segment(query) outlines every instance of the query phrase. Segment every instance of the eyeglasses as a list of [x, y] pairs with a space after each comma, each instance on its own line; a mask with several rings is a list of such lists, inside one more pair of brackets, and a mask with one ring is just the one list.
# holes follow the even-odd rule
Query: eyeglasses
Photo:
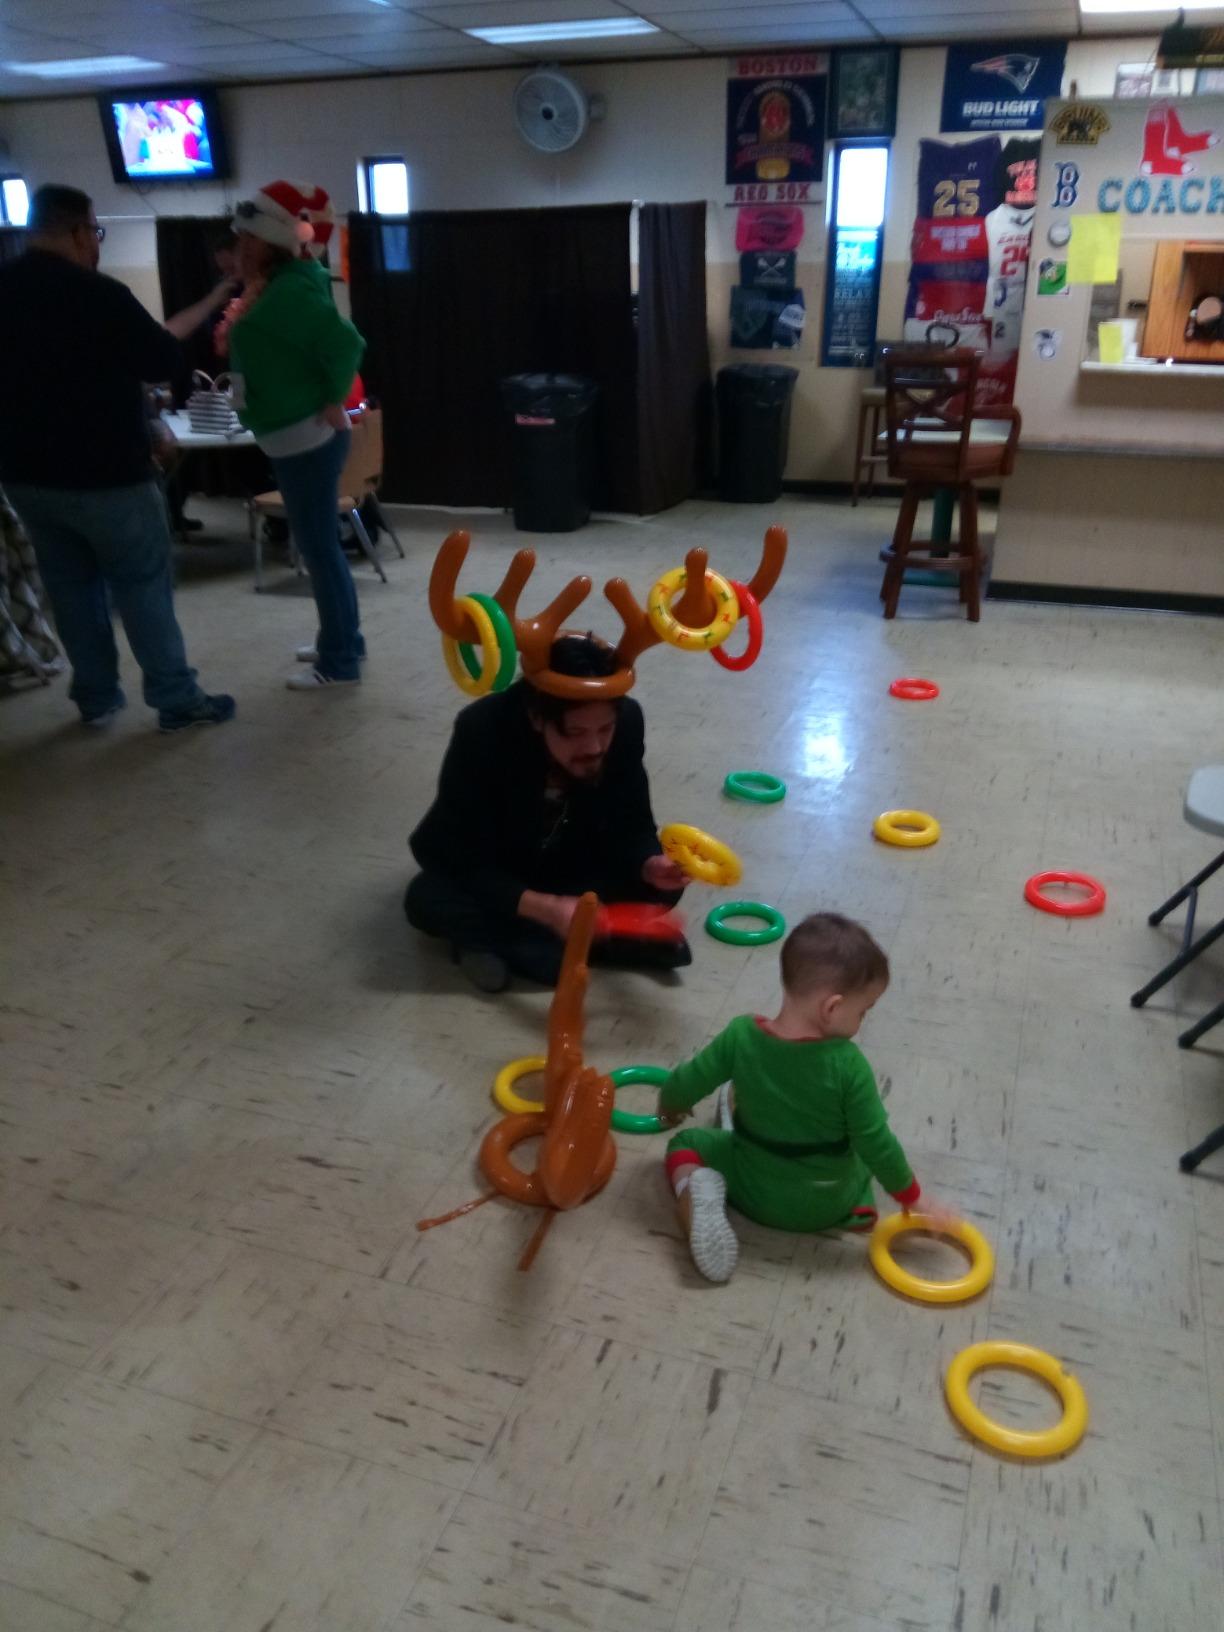
[[105, 240], [107, 230], [104, 226], [93, 223], [86, 222], [82, 222], [76, 230], [84, 230], [92, 234], [100, 244]]
[[237, 204], [234, 211], [235, 217], [244, 220], [250, 220], [257, 216], [259, 212], [255, 204], [249, 201], [244, 201]]

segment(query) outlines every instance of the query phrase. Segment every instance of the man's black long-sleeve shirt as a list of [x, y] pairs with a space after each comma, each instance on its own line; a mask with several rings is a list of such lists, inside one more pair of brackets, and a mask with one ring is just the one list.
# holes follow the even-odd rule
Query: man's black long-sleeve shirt
[[173, 376], [183, 357], [178, 341], [146, 311], [126, 286], [98, 272], [86, 270], [56, 253], [33, 249], [0, 271], [0, 401], [0, 482], [76, 490], [120, 487], [150, 480], [154, 473], [142, 382], [157, 382]]
[[567, 895], [593, 890], [606, 900], [624, 898], [641, 885], [642, 864], [660, 850], [644, 764], [644, 722], [640, 706], [630, 698], [621, 702], [616, 730], [597, 784], [573, 784], [549, 798], [549, 758], [541, 734], [533, 728], [528, 712], [530, 689], [522, 680], [503, 693], [481, 699], [460, 712], [442, 765], [435, 802], [409, 838], [413, 855], [424, 870], [449, 876], [495, 914], [513, 917], [524, 889]]

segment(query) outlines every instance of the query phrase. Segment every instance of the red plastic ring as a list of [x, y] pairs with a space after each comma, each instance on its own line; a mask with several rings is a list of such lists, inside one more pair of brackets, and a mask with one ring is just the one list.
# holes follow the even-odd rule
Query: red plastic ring
[[[1107, 898], [1105, 889], [1098, 881], [1083, 873], [1064, 871], [1048, 871], [1032, 876], [1024, 885], [1024, 898], [1033, 907], [1055, 915], [1067, 917], [1083, 917], [1100, 913], [1105, 907]], [[1049, 898], [1041, 892], [1050, 884], [1075, 885], [1086, 889], [1090, 892], [1086, 898], [1061, 902]]]
[[924, 701], [936, 699], [941, 694], [938, 685], [932, 681], [916, 677], [904, 677], [893, 681], [889, 688], [890, 695], [900, 699]]
[[742, 615], [746, 616], [748, 627], [748, 643], [744, 652], [738, 657], [729, 657], [721, 645], [711, 649], [711, 655], [719, 665], [732, 672], [742, 672], [751, 666], [761, 653], [763, 638], [763, 620], [758, 600], [748, 587], [734, 580], [730, 580], [737, 597]]

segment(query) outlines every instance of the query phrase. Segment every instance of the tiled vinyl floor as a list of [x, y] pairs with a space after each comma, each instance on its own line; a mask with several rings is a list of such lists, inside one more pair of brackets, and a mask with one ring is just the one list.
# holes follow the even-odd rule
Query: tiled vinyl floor
[[[690, 1270], [659, 1175], [660, 1139], [624, 1140], [609, 1190], [556, 1224], [529, 1275], [514, 1266], [537, 1219], [501, 1201], [422, 1236], [414, 1223], [479, 1193], [473, 1162], [497, 1066], [541, 1048], [547, 998], [533, 991], [481, 999], [404, 926], [405, 836], [427, 802], [456, 705], [423, 595], [446, 517], [411, 515], [386, 588], [359, 572], [371, 656], [363, 690], [309, 698], [281, 689], [294, 644], [312, 635], [310, 604], [291, 582], [257, 598], [239, 545], [193, 545], [185, 554], [180, 613], [206, 683], [238, 694], [235, 725], [163, 740], [137, 700], [109, 733], [77, 728], [63, 686], [0, 701], [2, 850], [0, 1193], [0, 1632], [486, 1632], [505, 1626], [550, 1632], [1216, 1632], [1224, 1625], [1224, 1162], [1183, 1178], [1176, 1155], [1224, 1117], [1224, 1030], [1191, 1055], [1175, 1047], [1179, 1022], [1217, 1000], [1224, 969], [1204, 966], [1137, 1013], [1127, 995], [1164, 961], [1178, 929], [1149, 929], [1145, 915], [1213, 852], [1179, 815], [1189, 771], [1221, 756], [1221, 622], [1147, 614], [992, 604], [974, 628], [945, 592], [907, 591], [896, 624], [879, 618], [877, 555], [893, 506], [789, 501], [770, 511], [704, 505], [546, 540], [524, 606], [542, 605], [571, 572], [625, 573], [640, 594], [694, 542], [736, 578], [751, 573], [768, 519], [790, 527], [793, 553], [767, 612], [764, 658], [744, 676], [666, 649], [638, 665], [657, 815], [708, 826], [743, 852], [746, 891], [796, 916], [826, 906], [864, 918], [890, 950], [895, 978], [861, 1039], [925, 1186], [978, 1222], [998, 1250], [995, 1284], [976, 1305], [943, 1310], [900, 1303], [871, 1276], [861, 1239], [786, 1237], [748, 1226], [734, 1283], [712, 1289]], [[713, 896], [693, 890], [694, 967], [675, 983], [598, 972], [589, 1004], [588, 1056], [602, 1066], [682, 1058], [731, 1016], [773, 1000], [776, 956], [718, 946], [699, 927]], [[941, 1369], [961, 1346], [986, 1336], [1017, 1338], [1061, 1355], [1085, 1382], [1092, 1428], [1078, 1451], [1054, 1465], [1011, 1464], [965, 1440], [942, 1406]], [[1022, 904], [1024, 878], [1047, 866], [1095, 872], [1110, 890], [1103, 917], [1063, 922]], [[944, 825], [939, 845], [913, 853], [873, 842], [871, 818], [895, 805], [932, 810]], [[479, 516], [465, 586], [492, 590], [520, 538], [502, 516]], [[773, 809], [726, 803], [722, 775], [745, 765], [782, 774], [791, 792]], [[1012, 1377], [986, 1384], [990, 1410], [1033, 1426], [1052, 1413], [1036, 1387]], [[888, 681], [912, 672], [940, 681], [935, 705], [891, 701]], [[588, 618], [610, 632], [614, 617], [596, 590]]]

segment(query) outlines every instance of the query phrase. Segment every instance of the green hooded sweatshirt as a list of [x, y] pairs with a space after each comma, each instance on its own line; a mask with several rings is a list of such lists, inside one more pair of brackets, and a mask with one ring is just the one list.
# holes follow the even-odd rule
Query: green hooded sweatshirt
[[333, 302], [328, 273], [314, 260], [294, 260], [278, 269], [252, 307], [235, 323], [230, 336], [230, 355], [241, 422], [257, 437], [283, 429], [317, 413], [330, 404], [342, 403], [349, 393], [365, 343], [356, 328], [339, 314]]

